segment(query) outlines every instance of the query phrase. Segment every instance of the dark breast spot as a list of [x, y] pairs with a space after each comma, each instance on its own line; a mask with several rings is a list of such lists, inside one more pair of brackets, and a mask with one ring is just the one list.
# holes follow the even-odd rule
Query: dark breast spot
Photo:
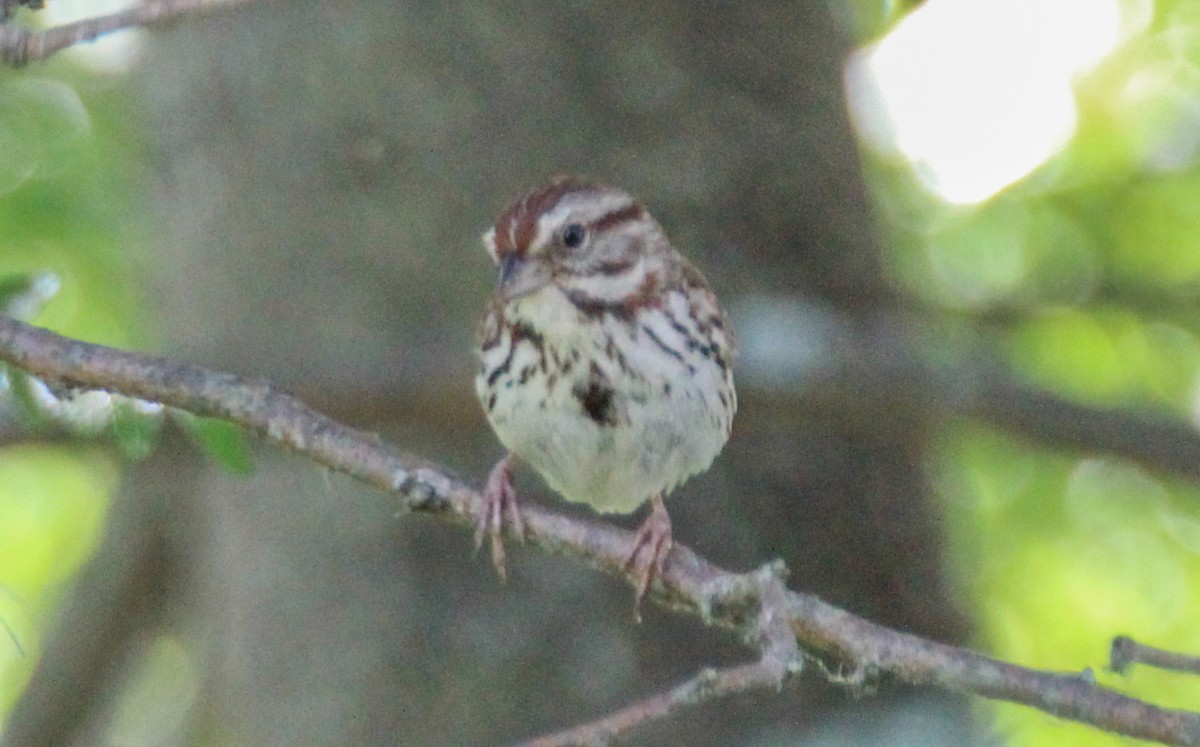
[[612, 426], [617, 424], [619, 419], [618, 410], [614, 389], [608, 379], [595, 363], [591, 363], [588, 380], [577, 383], [572, 389], [572, 394], [579, 402], [583, 411], [592, 421], [602, 426]]
[[609, 426], [615, 425], [617, 421], [614, 403], [614, 390], [596, 381], [589, 381], [586, 386], [577, 386], [572, 393], [579, 401], [585, 414], [599, 425]]

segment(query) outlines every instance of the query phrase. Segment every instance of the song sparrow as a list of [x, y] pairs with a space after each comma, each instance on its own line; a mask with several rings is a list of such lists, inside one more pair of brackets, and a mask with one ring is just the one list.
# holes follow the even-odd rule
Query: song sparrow
[[482, 325], [476, 390], [492, 427], [510, 453], [493, 468], [484, 491], [484, 508], [477, 520], [476, 545], [490, 532], [495, 567], [504, 576], [504, 555], [500, 532], [506, 515], [517, 537], [524, 531], [511, 480], [512, 456], [525, 460], [563, 497], [603, 512], [631, 513], [649, 498], [654, 508], [638, 532], [627, 566], [637, 572], [639, 601], [662, 568], [672, 543], [670, 522], [662, 497], [693, 475], [706, 470], [727, 441], [737, 404], [731, 369], [734, 350], [731, 323], [700, 272], [671, 246], [658, 223], [630, 195], [611, 187], [559, 176], [512, 204], [482, 239], [499, 270], [498, 286]]

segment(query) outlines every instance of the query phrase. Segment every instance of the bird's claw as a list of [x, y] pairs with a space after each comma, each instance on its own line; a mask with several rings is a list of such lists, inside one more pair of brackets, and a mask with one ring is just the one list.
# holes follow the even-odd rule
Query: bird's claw
[[635, 571], [637, 583], [635, 591], [634, 617], [640, 623], [640, 604], [654, 579], [662, 576], [666, 560], [673, 546], [672, 532], [670, 519], [660, 496], [654, 496], [652, 511], [638, 530], [634, 540], [633, 549], [625, 564], [626, 571]]
[[506, 558], [502, 535], [505, 518], [507, 518], [511, 531], [519, 541], [524, 542], [525, 529], [512, 480], [511, 455], [498, 462], [492, 470], [482, 493], [480, 510], [476, 521], [474, 538], [476, 553], [481, 548], [485, 535], [490, 536], [492, 562], [502, 581], [507, 581]]

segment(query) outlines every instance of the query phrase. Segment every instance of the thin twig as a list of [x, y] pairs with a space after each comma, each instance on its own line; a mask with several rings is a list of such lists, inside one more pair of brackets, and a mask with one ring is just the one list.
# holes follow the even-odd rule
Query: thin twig
[[800, 671], [803, 660], [786, 618], [778, 613], [785, 609], [786, 589], [782, 583], [781, 564], [769, 564], [748, 578], [749, 591], [761, 601], [756, 626], [760, 658], [754, 662], [726, 668], [706, 668], [690, 679], [665, 692], [657, 694], [602, 718], [548, 735], [519, 743], [516, 747], [563, 747], [579, 746], [598, 747], [647, 723], [665, 718], [680, 710], [733, 694], [764, 690], [780, 690], [787, 677]]
[[800, 644], [846, 662], [860, 680], [887, 673], [911, 684], [929, 684], [986, 697], [1028, 705], [1058, 717], [1095, 725], [1108, 731], [1172, 745], [1200, 745], [1200, 714], [1157, 707], [1097, 684], [1089, 671], [1067, 674], [1030, 669], [999, 661], [979, 654], [889, 629], [855, 616], [808, 594], [789, 592], [788, 615]]
[[[1050, 673], [1007, 664], [969, 651], [885, 628], [808, 595], [766, 585], [756, 589], [753, 577], [727, 572], [677, 544], [650, 596], [657, 603], [701, 616], [707, 623], [742, 632], [764, 649], [763, 661], [701, 677], [722, 694], [763, 685], [772, 666], [773, 683], [781, 681], [795, 657], [781, 650], [768, 657], [780, 637], [772, 632], [764, 644], [765, 626], [786, 626], [806, 651], [850, 670], [858, 682], [886, 674], [912, 684], [924, 684], [1032, 706], [1053, 715], [1093, 725], [1115, 733], [1175, 745], [1200, 745], [1200, 714], [1160, 708], [1096, 684], [1091, 676]], [[477, 492], [443, 469], [418, 458], [399, 454], [372, 437], [331, 420], [263, 381], [252, 381], [154, 357], [81, 342], [0, 316], [0, 359], [40, 377], [156, 401], [200, 415], [223, 418], [242, 425], [321, 464], [401, 495], [405, 508], [437, 514], [466, 526], [482, 504]], [[532, 504], [523, 506], [527, 539], [536, 546], [573, 556], [634, 583], [624, 567], [632, 539], [630, 533], [599, 522], [564, 517]], [[701, 682], [694, 680], [662, 696], [669, 702], [695, 692]], [[645, 706], [642, 711], [656, 718], [676, 708]]]
[[1117, 673], [1125, 673], [1131, 664], [1138, 663], [1162, 669], [1193, 674], [1200, 674], [1200, 657], [1192, 656], [1157, 648], [1140, 643], [1127, 636], [1118, 636], [1113, 640], [1110, 656], [1110, 668]]
[[751, 692], [760, 689], [779, 689], [780, 682], [773, 669], [764, 659], [755, 662], [727, 668], [708, 668], [666, 692], [658, 694], [597, 720], [552, 734], [519, 743], [514, 747], [566, 747], [581, 746], [596, 747], [609, 744], [613, 739], [631, 732], [638, 726], [668, 717], [679, 710], [732, 694]]
[[161, 24], [181, 16], [224, 6], [240, 4], [248, 0], [160, 0], [137, 5], [111, 14], [89, 18], [44, 30], [33, 30], [9, 23], [0, 25], [0, 58], [11, 65], [18, 66], [34, 60], [42, 60], [59, 51], [85, 41], [92, 41], [101, 36], [121, 30]]

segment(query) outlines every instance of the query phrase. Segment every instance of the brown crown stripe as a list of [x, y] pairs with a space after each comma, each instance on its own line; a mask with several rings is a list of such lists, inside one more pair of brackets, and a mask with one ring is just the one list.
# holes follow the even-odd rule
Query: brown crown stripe
[[[543, 214], [554, 209], [565, 195], [572, 193], [595, 191], [595, 187], [573, 178], [561, 177], [555, 179], [545, 188], [531, 193], [512, 205], [500, 216], [495, 226], [495, 244], [497, 254], [501, 256], [512, 251], [522, 254], [528, 251], [537, 234], [538, 223]], [[612, 211], [591, 223], [588, 227], [592, 232], [602, 232], [629, 220], [641, 220], [646, 214], [644, 207], [634, 201], [626, 206]]]
[[507, 209], [497, 221], [495, 228], [497, 254], [502, 256], [506, 253], [516, 251], [521, 254], [527, 251], [536, 234], [538, 220], [542, 214], [554, 207], [565, 194], [587, 188], [584, 184], [572, 178], [555, 178], [545, 188], [530, 193]]

